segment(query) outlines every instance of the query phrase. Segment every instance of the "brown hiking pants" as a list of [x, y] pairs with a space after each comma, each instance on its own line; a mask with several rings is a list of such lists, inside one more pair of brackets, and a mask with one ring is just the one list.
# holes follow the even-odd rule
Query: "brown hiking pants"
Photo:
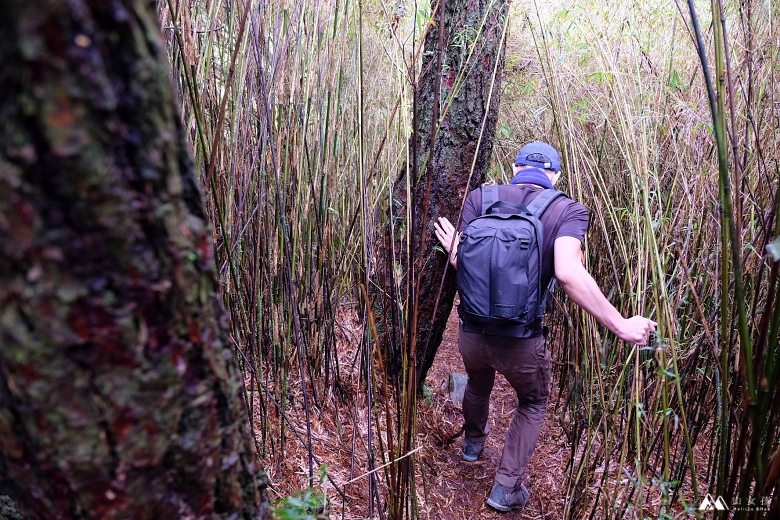
[[506, 488], [512, 489], [520, 484], [536, 444], [545, 417], [549, 392], [551, 361], [544, 336], [528, 339], [521, 339], [465, 332], [461, 324], [459, 331], [459, 347], [469, 379], [466, 388], [463, 405], [465, 435], [468, 440], [477, 443], [484, 442], [489, 432], [489, 427], [487, 423], [490, 396], [497, 371], [504, 376], [517, 393], [518, 405], [505, 439], [501, 461], [494, 480]]

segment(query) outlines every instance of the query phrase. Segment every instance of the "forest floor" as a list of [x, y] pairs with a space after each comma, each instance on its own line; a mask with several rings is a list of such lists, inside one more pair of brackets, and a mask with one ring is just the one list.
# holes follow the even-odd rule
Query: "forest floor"
[[[458, 349], [458, 314], [453, 311], [435, 361], [426, 381], [432, 390], [432, 399], [419, 399], [417, 421], [416, 486], [420, 518], [436, 520], [485, 519], [562, 519], [566, 490], [565, 468], [570, 458], [570, 447], [558, 421], [555, 403], [552, 397], [541, 435], [524, 480], [530, 492], [530, 500], [524, 510], [501, 514], [484, 504], [492, 488], [505, 436], [516, 406], [516, 397], [510, 385], [499, 374], [491, 397], [490, 434], [478, 462], [465, 462], [461, 457], [463, 434], [453, 441], [462, 424], [461, 406], [451, 400], [445, 385], [451, 373], [466, 373]], [[366, 453], [378, 453], [376, 434], [368, 435], [368, 424], [374, 423], [372, 431], [384, 431], [384, 402], [375, 397], [375, 412], [369, 417], [366, 397], [359, 392], [356, 348], [359, 343], [359, 327], [352, 331], [342, 328], [343, 342], [339, 349], [342, 378], [346, 382], [347, 400], [326, 397], [317, 411], [309, 414], [315, 470], [321, 463], [327, 467], [328, 478], [323, 485], [328, 497], [330, 518], [357, 519], [388, 517], [369, 505], [369, 477], [364, 475], [368, 466]], [[270, 479], [272, 501], [290, 495], [306, 487], [309, 472], [308, 449], [303, 441], [306, 437], [306, 415], [301, 403], [300, 387], [291, 382], [288, 396], [291, 407], [285, 411], [286, 440], [279, 442], [279, 435], [265, 436], [266, 455], [263, 462]], [[387, 496], [384, 469], [376, 473], [375, 482], [384, 500]], [[390, 403], [391, 415], [395, 415], [394, 404]]]

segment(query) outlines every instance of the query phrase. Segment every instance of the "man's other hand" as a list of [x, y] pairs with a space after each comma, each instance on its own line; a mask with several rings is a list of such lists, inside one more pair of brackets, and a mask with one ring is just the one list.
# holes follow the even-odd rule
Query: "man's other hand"
[[656, 330], [657, 323], [649, 319], [637, 315], [623, 320], [623, 323], [618, 326], [615, 332], [620, 338], [627, 342], [634, 343], [641, 346], [648, 344], [649, 336], [650, 332]]

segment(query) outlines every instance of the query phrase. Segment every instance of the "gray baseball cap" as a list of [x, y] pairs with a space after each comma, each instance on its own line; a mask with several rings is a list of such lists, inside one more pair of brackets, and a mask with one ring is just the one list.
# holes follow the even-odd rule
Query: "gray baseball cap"
[[527, 144], [522, 147], [515, 161], [515, 166], [531, 166], [551, 170], [555, 172], [559, 172], [561, 167], [559, 153], [550, 145], [540, 141], [536, 141]]

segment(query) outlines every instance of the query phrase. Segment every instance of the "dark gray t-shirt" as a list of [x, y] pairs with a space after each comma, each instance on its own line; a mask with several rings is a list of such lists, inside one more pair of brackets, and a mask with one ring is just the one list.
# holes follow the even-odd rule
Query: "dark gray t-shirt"
[[[554, 274], [554, 244], [556, 237], [569, 236], [583, 241], [588, 228], [589, 220], [587, 209], [577, 201], [564, 197], [559, 197], [549, 206], [541, 218], [544, 229], [544, 241], [542, 245], [542, 287], [547, 287]], [[517, 204], [527, 205], [539, 194], [544, 190], [541, 186], [530, 184], [520, 184], [518, 185], [499, 185], [499, 200]], [[480, 188], [472, 191], [466, 199], [461, 220], [457, 229], [462, 232], [471, 221], [481, 215], [482, 201], [482, 196]], [[508, 213], [512, 211], [501, 208], [501, 213]]]

